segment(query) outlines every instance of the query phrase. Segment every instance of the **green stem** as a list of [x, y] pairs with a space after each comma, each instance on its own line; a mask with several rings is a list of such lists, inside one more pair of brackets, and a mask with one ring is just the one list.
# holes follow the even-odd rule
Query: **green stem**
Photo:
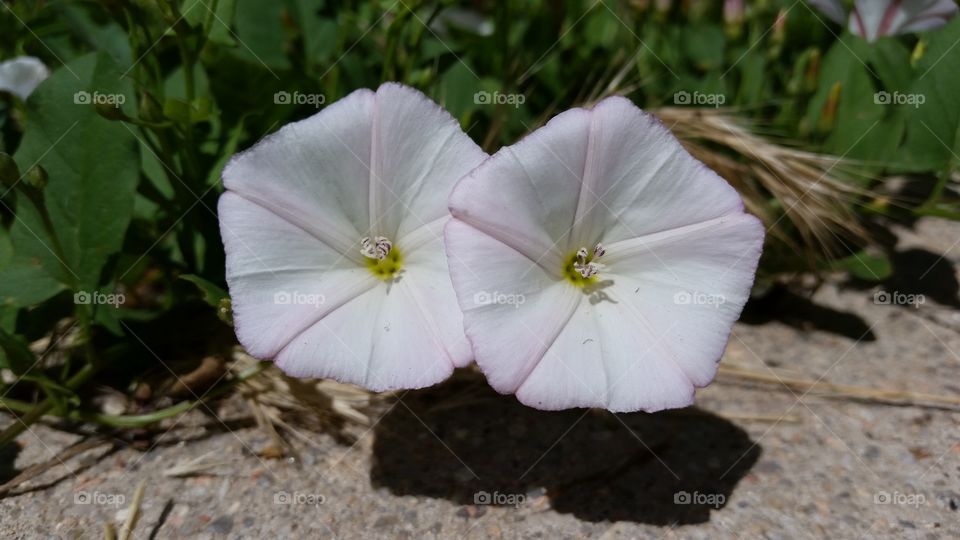
[[270, 363], [262, 362], [227, 382], [211, 390], [200, 399], [192, 401], [185, 401], [172, 406], [145, 414], [137, 415], [108, 415], [96, 413], [74, 413], [72, 417], [113, 427], [124, 428], [142, 427], [162, 420], [180, 415], [193, 409], [205, 401], [222, 395], [242, 382], [258, 374]]
[[939, 208], [935, 206], [923, 206], [914, 210], [914, 214], [922, 216], [932, 216], [955, 220], [960, 220], [960, 210], [953, 210], [945, 208]]
[[4, 408], [10, 411], [22, 413], [28, 413], [33, 409], [34, 405], [30, 403], [5, 397], [0, 399], [0, 407]]
[[198, 57], [201, 53], [205, 45], [209, 38], [209, 35], [212, 29], [213, 22], [218, 6], [219, 0], [212, 0], [206, 8], [207, 12], [204, 23], [201, 37], [198, 39], [198, 43], [196, 49], [196, 53]]
[[[16, 422], [0, 432], [0, 447], [4, 447], [15, 439], [54, 407], [54, 403], [51, 399], [47, 399], [42, 402], [34, 406], [22, 417]], [[88, 363], [72, 377], [67, 381], [65, 386], [73, 390], [75, 390], [84, 384], [94, 375], [98, 372], [101, 366], [94, 363]]]
[[[188, 412], [208, 400], [221, 396], [238, 385], [262, 372], [271, 363], [267, 362], [261, 362], [242, 372], [229, 381], [211, 390], [199, 400], [185, 401], [169, 407], [140, 415], [112, 415], [74, 411], [66, 415], [67, 418], [91, 422], [117, 428], [128, 428], [143, 427]], [[12, 411], [26, 413], [19, 423], [12, 425], [0, 435], [0, 447], [5, 445], [21, 433], [30, 425], [49, 412], [53, 404], [48, 400], [36, 405], [3, 397], [0, 401], [0, 406]], [[72, 389], [84, 383], [94, 372], [86, 374], [82, 371], [66, 384]]]

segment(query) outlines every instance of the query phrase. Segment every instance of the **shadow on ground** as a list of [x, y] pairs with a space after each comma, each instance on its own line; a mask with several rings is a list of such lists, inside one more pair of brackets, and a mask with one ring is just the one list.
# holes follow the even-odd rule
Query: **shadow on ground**
[[737, 484], [758, 459], [761, 450], [744, 431], [724, 419], [696, 409], [652, 414], [639, 413], [614, 415], [605, 411], [579, 410], [546, 413], [523, 406], [512, 397], [495, 394], [477, 373], [462, 372], [441, 386], [405, 394], [377, 425], [371, 481], [378, 487], [385, 487], [395, 494], [445, 498], [459, 504], [473, 505], [485, 494], [499, 494], [501, 502], [510, 503], [514, 494], [526, 494], [526, 505], [532, 505], [537, 496], [546, 494], [553, 509], [589, 521], [630, 521], [660, 525], [708, 522], [711, 509], [721, 509]]
[[[930, 299], [941, 305], [960, 309], [960, 287], [953, 263], [943, 255], [919, 248], [912, 248], [891, 254], [891, 260], [894, 271], [888, 280], [884, 282], [883, 289], [889, 293], [895, 292], [901, 295], [922, 295], [926, 299]], [[905, 307], [914, 307], [906, 303]]]
[[[14, 477], [17, 473], [15, 466], [15, 461], [20, 452], [20, 444], [9, 444], [0, 448], [0, 486]], [[0, 421], [7, 422], [7, 417], [0, 415]]]
[[775, 320], [792, 327], [805, 331], [818, 330], [846, 337], [853, 340], [868, 341], [876, 341], [876, 336], [864, 319], [855, 313], [842, 311], [818, 304], [784, 287], [776, 287], [762, 298], [752, 299], [747, 304], [739, 320], [745, 324], [756, 325], [765, 324]]

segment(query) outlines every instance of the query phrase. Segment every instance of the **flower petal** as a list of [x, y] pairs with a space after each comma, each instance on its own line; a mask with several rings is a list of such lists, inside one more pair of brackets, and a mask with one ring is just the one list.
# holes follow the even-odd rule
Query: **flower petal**
[[544, 410], [557, 410], [578, 407], [601, 407], [616, 412], [644, 410], [650, 412], [692, 404], [694, 388], [690, 381], [673, 361], [660, 336], [642, 331], [642, 322], [629, 306], [617, 301], [594, 302], [583, 296], [573, 316], [537, 366], [516, 392], [521, 403]]
[[589, 113], [581, 109], [573, 109], [556, 116], [542, 128], [532, 133], [513, 146], [503, 148], [463, 179], [456, 187], [450, 197], [450, 208], [452, 215], [510, 246], [555, 276], [562, 263], [563, 252], [567, 250], [586, 160]]
[[444, 109], [415, 89], [395, 83], [387, 83], [380, 86], [376, 93], [376, 113], [374, 119], [371, 182], [371, 203], [375, 208], [374, 214], [383, 214], [376, 231], [391, 238], [401, 238], [434, 220], [448, 216], [447, 199], [455, 183], [488, 157], [462, 130], [458, 122]]
[[660, 341], [672, 360], [695, 386], [704, 386], [712, 380], [732, 327], [749, 296], [762, 247], [764, 228], [759, 220], [748, 214], [731, 214], [711, 221], [608, 245], [608, 265], [611, 282], [610, 294], [644, 321], [644, 330]]
[[463, 222], [452, 220], [446, 226], [445, 235], [451, 276], [463, 316], [465, 333], [470, 340], [476, 360], [492, 387], [502, 393], [513, 393], [528, 377], [572, 316], [579, 294], [543, 271], [527, 257], [507, 245]]
[[380, 284], [369, 271], [354, 264], [306, 231], [257, 204], [231, 192], [225, 192], [217, 203], [226, 255], [226, 276], [230, 291], [236, 333], [240, 342], [252, 356], [270, 359], [295, 336], [338, 306], [350, 300], [355, 296]]
[[953, 0], [905, 0], [901, 1], [883, 0], [856, 0], [849, 24], [850, 31], [872, 42], [881, 37], [936, 28], [943, 25], [958, 12], [958, 7]]
[[878, 35], [892, 35], [933, 29], [941, 26], [957, 14], [959, 8], [954, 0], [908, 0], [895, 4], [895, 12], [889, 15], [890, 21], [878, 30]]
[[[401, 278], [421, 300], [423, 305], [429, 308], [422, 316], [428, 317], [436, 327], [444, 347], [455, 366], [464, 367], [473, 360], [472, 350], [463, 330], [463, 316], [458, 305], [451, 281], [442, 235], [443, 229], [442, 225], [449, 220], [449, 216], [442, 219], [442, 223], [431, 227], [431, 237], [417, 249], [407, 251], [404, 244], [399, 245], [408, 254], [404, 262], [406, 270]], [[409, 243], [413, 235], [407, 235]]]
[[834, 22], [842, 25], [845, 21], [846, 15], [844, 6], [840, 0], [807, 0], [807, 2], [817, 8], [821, 13]]
[[[711, 222], [640, 239], [632, 239], [607, 246], [608, 253], [617, 254], [607, 262], [609, 268], [625, 271], [608, 273], [595, 294], [582, 297], [573, 314], [537, 364], [515, 392], [521, 402], [540, 409], [551, 410], [579, 407], [602, 407], [616, 412], [643, 410], [648, 412], [691, 405], [695, 386], [706, 386], [713, 378], [733, 325], [748, 296], [762, 245], [763, 227], [755, 217], [738, 213]], [[541, 328], [537, 321], [521, 320], [510, 325]], [[483, 367], [491, 365], [478, 350], [478, 363]], [[666, 269], [658, 261], [669, 261]]]
[[285, 126], [250, 149], [232, 158], [223, 172], [224, 185], [230, 191], [258, 204], [309, 232], [326, 244], [356, 262], [362, 262], [357, 242], [365, 235], [369, 225], [369, 190], [371, 134], [374, 111], [374, 93], [368, 90], [357, 90], [309, 118]]
[[276, 363], [287, 374], [299, 377], [322, 377], [359, 385], [374, 391], [421, 388], [442, 381], [452, 373], [454, 365], [429, 314], [429, 308], [420, 295], [407, 281], [402, 279], [389, 287], [376, 287], [340, 306], [293, 339], [276, 357]]
[[22, 56], [0, 63], [0, 91], [7, 91], [25, 101], [34, 89], [50, 75], [49, 70], [45, 64], [37, 58], [28, 56]]
[[592, 110], [588, 161], [577, 219], [580, 224], [572, 246], [591, 246], [601, 239], [607, 244], [625, 239], [705, 221], [730, 213], [743, 211], [743, 203], [735, 189], [711, 170], [688, 154], [673, 135], [653, 116], [643, 112], [624, 97], [612, 97], [599, 102]]

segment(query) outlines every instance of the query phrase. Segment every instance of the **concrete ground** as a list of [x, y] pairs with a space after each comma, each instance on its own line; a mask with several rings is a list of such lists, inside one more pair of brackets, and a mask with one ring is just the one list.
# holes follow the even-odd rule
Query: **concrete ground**
[[[149, 452], [127, 447], [108, 452], [105, 446], [73, 458], [22, 485], [0, 501], [0, 538], [102, 538], [104, 522], [121, 523], [138, 481], [148, 481], [134, 538], [754, 538], [960, 538], [960, 409], [881, 404], [829, 397], [725, 377], [698, 393], [696, 408], [659, 414], [611, 414], [594, 411], [538, 412], [489, 391], [480, 378], [464, 372], [441, 387], [409, 393], [382, 414], [372, 429], [352, 429], [358, 439], [353, 444], [324, 433], [311, 433], [311, 442], [295, 441], [296, 459], [266, 459], [261, 454], [270, 438], [244, 420], [245, 410], [236, 400], [223, 403], [219, 418], [195, 412], [180, 418]], [[931, 219], [897, 232], [896, 277], [881, 285], [827, 283], [810, 298], [780, 293], [756, 303], [736, 326], [723, 365], [744, 366], [762, 373], [851, 385], [960, 396], [960, 316], [957, 280], [960, 225]], [[57, 455], [80, 437], [40, 425], [20, 438], [20, 452], [3, 458], [3, 478]], [[199, 473], [185, 478], [164, 476], [164, 470], [199, 459], [206, 464]], [[918, 305], [896, 305], [897, 298], [919, 300]]]

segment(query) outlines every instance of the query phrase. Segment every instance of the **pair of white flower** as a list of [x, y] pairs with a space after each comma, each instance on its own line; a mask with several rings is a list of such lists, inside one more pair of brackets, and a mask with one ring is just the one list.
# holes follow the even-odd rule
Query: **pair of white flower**
[[590, 109], [570, 109], [514, 145], [488, 157], [445, 110], [414, 89], [387, 82], [376, 91], [358, 90], [306, 120], [288, 125], [230, 161], [222, 176], [227, 190], [218, 204], [237, 336], [252, 355], [272, 360], [293, 376], [333, 378], [375, 390], [418, 388], [437, 383], [475, 358], [493, 388], [537, 408], [601, 407], [616, 411], [656, 410], [690, 405], [695, 389], [711, 382], [733, 324], [748, 297], [765, 233], [759, 221], [746, 213], [735, 189], [690, 156], [664, 126], [622, 97], [607, 98]]
[[[959, 11], [955, 0], [856, 0], [847, 22], [848, 27], [851, 32], [871, 42], [880, 37], [935, 29], [943, 25]], [[847, 16], [842, 0], [807, 0], [830, 19], [839, 24], [843, 24]]]

